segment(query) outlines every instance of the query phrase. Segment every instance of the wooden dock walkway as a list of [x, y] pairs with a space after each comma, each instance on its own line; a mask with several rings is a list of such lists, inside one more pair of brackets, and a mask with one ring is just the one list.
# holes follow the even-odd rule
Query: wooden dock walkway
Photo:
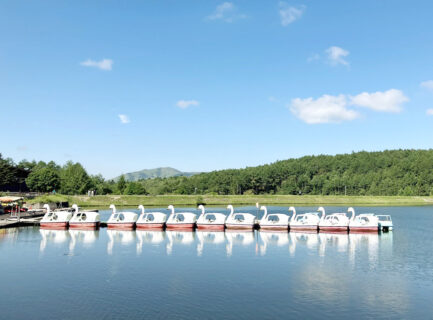
[[34, 215], [23, 213], [20, 218], [16, 217], [12, 217], [8, 214], [4, 214], [0, 215], [0, 229], [6, 228], [10, 228], [24, 226], [38, 226], [40, 225], [40, 221], [43, 217], [39, 214]]
[[20, 226], [20, 222], [18, 221], [10, 221], [5, 219], [1, 219], [3, 220], [0, 220], [0, 229], [5, 228], [9, 228], [16, 227]]

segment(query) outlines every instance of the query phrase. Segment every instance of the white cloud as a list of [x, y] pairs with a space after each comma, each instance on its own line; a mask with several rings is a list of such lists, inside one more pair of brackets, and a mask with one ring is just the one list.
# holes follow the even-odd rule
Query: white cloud
[[278, 100], [277, 98], [273, 96], [269, 96], [268, 99], [269, 102], [274, 102], [272, 103], [279, 102], [279, 98]]
[[118, 116], [120, 120], [120, 121], [122, 124], [126, 124], [130, 123], [130, 120], [128, 116], [124, 114], [119, 114]]
[[107, 71], [111, 71], [112, 70], [113, 60], [109, 59], [103, 59], [99, 61], [95, 61], [90, 59], [87, 60], [80, 63], [82, 66], [89, 67], [93, 67], [97, 68], [101, 70]]
[[236, 20], [246, 18], [246, 16], [247, 15], [238, 13], [237, 7], [231, 2], [224, 2], [216, 7], [215, 12], [205, 18], [208, 20], [219, 20], [230, 23]]
[[180, 108], [185, 109], [191, 106], [199, 106], [199, 102], [196, 100], [180, 100], [175, 104]]
[[290, 6], [285, 2], [281, 1], [280, 3], [279, 1], [279, 13], [282, 27], [283, 26], [287, 26], [292, 23], [299, 19], [303, 14], [306, 8], [305, 6], [293, 7], [295, 6]]
[[[364, 92], [355, 96], [350, 96], [341, 94], [337, 96], [325, 95], [316, 99], [311, 97], [303, 99], [299, 98], [292, 99], [291, 103], [289, 107], [291, 112], [297, 117], [309, 124], [328, 123], [339, 123], [345, 121], [350, 121], [359, 118], [361, 115], [357, 110], [349, 109], [348, 106], [365, 107], [378, 112], [390, 112], [397, 113], [402, 111], [402, 104], [410, 100], [399, 90], [395, 89], [391, 89], [383, 92], [376, 92], [372, 93]], [[433, 116], [433, 109], [428, 109], [426, 113]]]
[[432, 116], [433, 116], [433, 109], [427, 109], [426, 112], [427, 115]]
[[336, 46], [331, 46], [330, 48], [326, 49], [325, 53], [326, 53], [328, 61], [331, 65], [336, 66], [340, 64], [348, 66], [349, 62], [344, 59], [344, 58], [348, 56], [350, 52], [340, 47]]
[[402, 111], [402, 104], [410, 100], [404, 95], [402, 91], [395, 89], [392, 89], [382, 92], [369, 93], [365, 92], [349, 98], [351, 99], [351, 104], [363, 107], [369, 108], [375, 111], [388, 112], [397, 113]]
[[334, 96], [328, 95], [324, 95], [318, 99], [308, 98], [305, 99], [297, 98], [291, 101], [290, 109], [293, 114], [308, 124], [329, 123], [339, 123], [345, 121], [350, 121], [357, 118], [361, 115], [353, 110], [347, 109], [347, 101], [345, 95]]
[[433, 90], [433, 80], [429, 80], [427, 81], [421, 82], [420, 86], [427, 89], [432, 90]]

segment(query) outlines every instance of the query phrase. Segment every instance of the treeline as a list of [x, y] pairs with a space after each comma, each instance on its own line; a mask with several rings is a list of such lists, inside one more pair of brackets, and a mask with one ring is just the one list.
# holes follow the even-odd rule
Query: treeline
[[16, 165], [11, 158], [4, 159], [0, 153], [0, 191], [6, 191], [23, 192], [30, 191], [46, 193], [77, 194], [86, 194], [90, 191], [100, 195], [113, 193], [120, 194], [146, 194], [146, 191], [141, 183], [125, 181], [123, 177], [117, 184], [113, 180], [107, 181], [100, 175], [89, 175], [80, 163], [67, 162], [65, 165], [61, 166], [52, 161], [47, 163], [41, 161], [40, 162], [23, 160]]
[[348, 195], [391, 195], [420, 196], [433, 195], [433, 150], [393, 150], [380, 152], [361, 152], [332, 156], [320, 155], [280, 161], [267, 165], [237, 169], [223, 170], [200, 174], [189, 177], [157, 178], [131, 182], [125, 181], [123, 175], [118, 182], [104, 180], [100, 175], [94, 176], [88, 175], [84, 168], [78, 163], [67, 162], [63, 167], [53, 163], [23, 161], [15, 165], [12, 160], [0, 158], [0, 190], [5, 190], [5, 186], [24, 186], [33, 191], [51, 192], [55, 191], [66, 194], [83, 194], [90, 190], [95, 190], [97, 194], [150, 194], [154, 195], [165, 194], [275, 194]]
[[187, 178], [181, 177], [146, 180], [142, 182], [148, 192], [152, 194], [236, 194], [274, 194], [349, 195], [397, 195], [414, 196], [433, 195], [433, 150], [392, 150], [380, 152], [361, 152], [332, 156], [323, 155], [317, 156], [307, 156], [300, 158], [280, 161], [267, 165], [234, 170], [224, 170], [204, 173]]

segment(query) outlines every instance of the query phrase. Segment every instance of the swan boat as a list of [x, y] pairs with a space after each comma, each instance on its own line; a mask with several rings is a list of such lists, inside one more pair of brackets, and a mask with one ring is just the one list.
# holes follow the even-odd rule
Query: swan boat
[[169, 204], [168, 209], [172, 211], [166, 223], [166, 228], [169, 230], [174, 230], [178, 229], [183, 230], [187, 230], [194, 229], [197, 219], [196, 214], [189, 212], [175, 213], [174, 205], [170, 205]]
[[100, 223], [100, 216], [98, 212], [94, 211], [79, 211], [78, 205], [74, 204], [73, 203], [72, 207], [75, 211], [75, 212], [69, 222], [69, 228], [74, 229], [96, 229], [99, 227]]
[[[349, 224], [350, 220], [347, 216], [346, 213], [335, 213], [328, 215], [325, 214], [325, 209], [322, 207], [318, 207], [318, 211], [322, 213], [322, 215], [319, 224], [319, 230], [325, 232], [347, 232], [349, 229]], [[354, 214], [352, 211], [352, 215], [351, 219], [353, 218]]]
[[150, 212], [146, 213], [143, 205], [139, 205], [139, 207], [138, 207], [141, 211], [141, 213], [136, 223], [136, 228], [139, 229], [159, 229], [157, 230], [163, 229], [165, 224], [167, 220], [167, 216], [165, 213], [161, 212]]
[[264, 211], [264, 213], [263, 217], [259, 220], [260, 230], [261, 230], [267, 231], [265, 230], [276, 231], [287, 231], [289, 227], [289, 216], [285, 214], [279, 213], [272, 214], [268, 214], [267, 208], [266, 206], [262, 206], [261, 205], [260, 210]]
[[296, 209], [293, 207], [289, 207], [289, 211], [293, 212], [293, 214], [290, 220], [289, 226], [291, 231], [313, 232], [317, 232], [320, 219], [319, 214], [316, 212], [310, 212], [302, 214], [298, 214], [296, 213]]
[[200, 230], [211, 230], [222, 231], [225, 229], [226, 215], [222, 213], [205, 213], [205, 209], [203, 205], [199, 205], [197, 208], [201, 210], [201, 214], [197, 220], [197, 229]]
[[69, 222], [72, 217], [72, 212], [68, 211], [51, 211], [49, 205], [45, 203], [43, 207], [47, 210], [45, 214], [40, 222], [40, 227], [43, 228], [49, 228], [66, 229], [68, 226]]
[[225, 224], [227, 229], [244, 230], [253, 230], [254, 227], [257, 221], [256, 217], [252, 214], [248, 213], [234, 213], [234, 209], [232, 205], [228, 205], [227, 208], [230, 209], [230, 213], [226, 220]]
[[349, 222], [349, 231], [352, 232], [378, 232], [379, 230], [379, 220], [377, 216], [376, 216], [372, 213], [367, 213], [356, 215], [355, 216], [355, 211], [351, 206], [348, 210], [348, 212], [352, 213], [352, 217]]
[[111, 204], [109, 208], [112, 209], [112, 213], [108, 221], [107, 220], [107, 225], [108, 229], [133, 229], [137, 220], [138, 215], [134, 212], [117, 212], [114, 204]]

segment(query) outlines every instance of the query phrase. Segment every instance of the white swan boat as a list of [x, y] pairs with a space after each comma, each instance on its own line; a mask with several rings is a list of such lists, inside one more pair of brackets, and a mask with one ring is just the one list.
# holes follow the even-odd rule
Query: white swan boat
[[43, 228], [51, 228], [64, 229], [68, 227], [69, 222], [72, 217], [72, 212], [68, 211], [51, 211], [49, 205], [45, 203], [43, 207], [47, 210], [45, 214], [40, 222], [40, 227]]
[[150, 212], [146, 213], [143, 205], [139, 205], [139, 207], [138, 207], [141, 211], [141, 213], [136, 223], [136, 228], [139, 229], [163, 229], [165, 224], [167, 220], [167, 216], [165, 213], [161, 212]]
[[253, 230], [254, 227], [257, 221], [256, 217], [252, 214], [248, 213], [234, 213], [234, 209], [232, 205], [228, 205], [227, 208], [230, 209], [230, 213], [226, 220], [225, 224], [227, 229], [244, 230]]
[[169, 230], [174, 230], [178, 229], [183, 230], [187, 230], [194, 229], [196, 224], [197, 218], [195, 213], [189, 212], [175, 213], [175, 210], [173, 205], [169, 205], [168, 207], [171, 211], [171, 213], [166, 223], [166, 228]]
[[268, 214], [267, 208], [266, 206], [262, 206], [261, 205], [260, 210], [264, 211], [264, 216], [259, 220], [260, 230], [281, 231], [288, 231], [289, 225], [289, 216], [286, 214], [278, 213]]
[[114, 204], [111, 204], [109, 208], [112, 209], [112, 213], [108, 221], [107, 222], [107, 227], [110, 229], [133, 229], [137, 220], [138, 216], [137, 213], [133, 212], [117, 212]]
[[[326, 232], [347, 232], [349, 228], [349, 224], [350, 220], [347, 216], [346, 213], [335, 213], [328, 215], [325, 214], [325, 209], [322, 207], [318, 207], [318, 211], [322, 213], [322, 215], [319, 224], [319, 231]], [[352, 213], [352, 219], [353, 217], [353, 213]]]
[[226, 215], [222, 213], [205, 213], [205, 209], [203, 205], [199, 205], [197, 208], [201, 210], [201, 214], [197, 220], [197, 229], [200, 230], [211, 230], [222, 231], [225, 229]]
[[352, 232], [376, 232], [376, 234], [379, 230], [379, 219], [372, 213], [367, 213], [356, 215], [355, 216], [355, 211], [351, 206], [348, 210], [348, 212], [352, 213], [352, 217], [349, 222], [349, 231]]
[[73, 203], [72, 207], [75, 211], [72, 217], [69, 222], [69, 228], [74, 229], [96, 229], [99, 227], [100, 223], [100, 216], [98, 212], [94, 211], [79, 211], [78, 205], [74, 204]]
[[298, 214], [296, 213], [296, 209], [294, 207], [290, 207], [288, 212], [292, 211], [293, 213], [289, 223], [290, 231], [311, 232], [316, 232], [318, 231], [318, 227], [320, 220], [319, 214], [316, 212], [310, 212], [302, 214]]

